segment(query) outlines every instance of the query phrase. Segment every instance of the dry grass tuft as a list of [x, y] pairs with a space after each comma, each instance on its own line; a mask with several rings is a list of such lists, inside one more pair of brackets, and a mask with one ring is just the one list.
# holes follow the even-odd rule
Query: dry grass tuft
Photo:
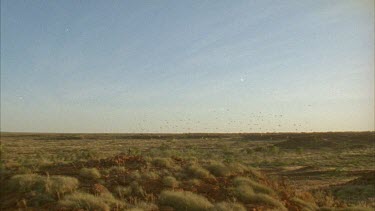
[[219, 177], [223, 177], [231, 175], [232, 172], [231, 171], [228, 167], [223, 164], [219, 162], [213, 162], [206, 166], [206, 167], [212, 174]]
[[192, 165], [187, 168], [188, 173], [193, 176], [200, 179], [209, 178], [213, 178], [213, 174], [212, 176], [211, 173], [207, 170], [197, 165]]
[[313, 211], [318, 210], [318, 206], [316, 206], [316, 205], [302, 200], [302, 199], [297, 198], [293, 198], [292, 197], [291, 202], [295, 204], [300, 208], [303, 210], [308, 211]]
[[152, 162], [155, 166], [159, 167], [168, 168], [172, 168], [173, 166], [173, 161], [169, 158], [155, 158], [155, 160], [154, 158]]
[[118, 200], [114, 198], [112, 194], [108, 193], [101, 194], [97, 196], [92, 195], [87, 193], [79, 192], [75, 192], [74, 194], [68, 195], [62, 200], [60, 200], [58, 204], [62, 209], [81, 210], [91, 210], [104, 211], [108, 211], [112, 208], [116, 209], [125, 208], [125, 203]]
[[254, 193], [254, 192], [253, 188], [247, 185], [240, 185], [242, 186], [237, 186], [235, 189], [235, 194], [237, 198], [241, 201], [245, 203], [254, 204], [261, 204], [266, 205], [277, 208], [277, 209], [282, 210], [286, 210], [285, 206], [282, 203], [268, 195], [259, 193], [258, 194]]
[[35, 174], [26, 174], [22, 175], [16, 175], [11, 178], [8, 184], [11, 190], [19, 192], [26, 192], [35, 191], [41, 193], [49, 194], [55, 196], [59, 196], [66, 193], [74, 191], [78, 186], [79, 182], [76, 178], [65, 176], [43, 176]]
[[98, 169], [94, 168], [82, 168], [79, 173], [80, 175], [81, 176], [87, 179], [99, 179], [101, 176], [100, 171], [99, 173]]
[[246, 209], [243, 205], [239, 203], [229, 202], [221, 202], [217, 204], [216, 203], [212, 210], [215, 211], [246, 211]]
[[264, 185], [258, 183], [248, 178], [244, 177], [236, 177], [233, 181], [234, 185], [237, 186], [243, 186], [247, 185], [251, 187], [254, 191], [258, 193], [269, 194], [275, 194], [273, 190], [270, 188]]
[[160, 204], [172, 207], [176, 210], [193, 211], [205, 211], [212, 208], [214, 206], [204, 197], [191, 192], [185, 191], [181, 192], [171, 191], [164, 191], [160, 194], [159, 201], [160, 199]]
[[162, 181], [164, 185], [165, 186], [170, 188], [174, 188], [178, 187], [179, 183], [173, 176], [168, 176], [164, 177]]
[[62, 200], [59, 201], [59, 205], [64, 209], [69, 208], [67, 209], [76, 210], [82, 209], [85, 210], [109, 211], [111, 207], [100, 198], [90, 194], [86, 193], [78, 192], [76, 192], [72, 194], [67, 196]]

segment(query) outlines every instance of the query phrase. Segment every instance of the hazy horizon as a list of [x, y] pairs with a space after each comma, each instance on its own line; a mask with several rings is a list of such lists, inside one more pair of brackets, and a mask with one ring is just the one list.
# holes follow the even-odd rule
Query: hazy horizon
[[374, 1], [214, 1], [123, 1], [119, 2], [97, 1], [34, 1], [2, 0], [1, 5], [1, 132], [112, 133], [222, 133], [360, 131], [374, 131]]

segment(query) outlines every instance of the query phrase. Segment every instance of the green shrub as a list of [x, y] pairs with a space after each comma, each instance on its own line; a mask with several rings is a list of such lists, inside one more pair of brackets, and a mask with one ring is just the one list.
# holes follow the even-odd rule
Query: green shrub
[[162, 181], [164, 185], [165, 186], [171, 188], [176, 188], [178, 185], [178, 181], [172, 176], [168, 176], [164, 177]]
[[81, 174], [79, 175], [87, 179], [99, 179], [101, 176], [100, 171], [99, 173], [98, 169], [94, 168], [82, 168], [79, 173]]
[[73, 210], [83, 209], [86, 210], [108, 211], [110, 211], [110, 206], [106, 203], [99, 197], [86, 193], [78, 192], [76, 192], [72, 194], [67, 196], [62, 200], [59, 201], [59, 206]]
[[255, 192], [267, 194], [274, 194], [274, 191], [268, 187], [264, 185], [258, 183], [248, 178], [244, 177], [236, 177], [233, 181], [234, 185], [236, 186], [240, 186], [247, 185], [251, 187]]
[[217, 204], [216, 203], [212, 210], [215, 211], [246, 211], [246, 209], [242, 204], [230, 202], [221, 202]]
[[206, 167], [213, 175], [221, 177], [229, 176], [231, 173], [230, 169], [228, 167], [221, 163], [217, 162], [213, 162]]
[[213, 206], [205, 197], [186, 191], [181, 192], [171, 191], [164, 191], [160, 194], [159, 201], [160, 199], [160, 204], [170, 206], [177, 210], [192, 211], [205, 211], [213, 207]]

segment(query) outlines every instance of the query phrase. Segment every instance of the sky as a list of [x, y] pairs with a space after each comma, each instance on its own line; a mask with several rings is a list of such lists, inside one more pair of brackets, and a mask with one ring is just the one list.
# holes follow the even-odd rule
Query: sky
[[151, 133], [228, 132], [299, 132], [322, 131], [363, 131], [374, 130], [374, 0], [302, 0], [274, 1], [260, 0], [177, 1], [171, 0], [141, 1], [90, 1], [86, 0], [40, 1], [1, 0], [1, 131], [26, 132], [107, 132], [126, 133], [147, 132]]

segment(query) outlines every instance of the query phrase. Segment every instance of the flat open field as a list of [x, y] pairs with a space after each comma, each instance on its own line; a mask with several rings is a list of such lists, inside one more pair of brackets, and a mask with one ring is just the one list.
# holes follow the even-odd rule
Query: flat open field
[[0, 202], [2, 210], [166, 210], [372, 210], [375, 206], [375, 133], [371, 132], [349, 133], [313, 133], [291, 134], [284, 133], [268, 134], [47, 134], [1, 133], [1, 193]]

